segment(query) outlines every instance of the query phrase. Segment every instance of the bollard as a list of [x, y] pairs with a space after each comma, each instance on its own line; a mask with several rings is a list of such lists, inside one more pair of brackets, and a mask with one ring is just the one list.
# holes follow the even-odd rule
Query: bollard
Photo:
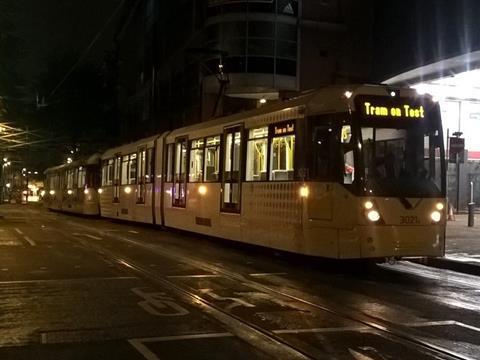
[[473, 227], [474, 225], [474, 208], [475, 204], [474, 202], [470, 202], [469, 204], [468, 202], [468, 227]]

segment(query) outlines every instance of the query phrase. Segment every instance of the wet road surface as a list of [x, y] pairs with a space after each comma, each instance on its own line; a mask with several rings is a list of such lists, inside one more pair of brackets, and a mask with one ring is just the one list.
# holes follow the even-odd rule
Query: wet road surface
[[152, 227], [51, 213], [38, 206], [0, 206], [0, 341], [0, 359], [306, 359], [480, 359], [480, 278], [404, 262], [394, 265], [368, 266], [300, 257]]

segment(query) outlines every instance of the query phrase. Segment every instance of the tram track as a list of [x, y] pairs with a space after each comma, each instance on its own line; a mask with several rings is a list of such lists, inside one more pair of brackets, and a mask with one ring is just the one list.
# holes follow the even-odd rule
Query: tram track
[[[260, 292], [294, 301], [346, 320], [352, 321], [364, 327], [371, 329], [386, 338], [415, 349], [428, 356], [439, 359], [473, 360], [474, 358], [448, 349], [425, 340], [421, 333], [402, 325], [394, 325], [382, 319], [335, 304], [330, 304], [325, 301], [310, 300], [315, 295], [301, 296], [290, 292], [301, 291], [291, 288], [288, 292], [250, 279], [241, 274], [216, 264], [211, 264], [188, 255], [180, 253], [176, 250], [161, 248], [155, 245], [131, 239], [121, 235], [109, 233], [74, 222], [68, 221], [72, 225], [93, 232], [100, 236], [121, 241], [130, 245], [136, 246], [172, 260], [191, 265], [198, 269], [220, 275], [225, 278], [242, 284]], [[287, 358], [329, 358], [327, 354], [321, 355], [306, 344], [294, 344], [272, 332], [221, 308], [199, 294], [196, 290], [185, 285], [181, 286], [163, 276], [158, 275], [138, 262], [99, 245], [82, 239], [81, 244], [96, 252], [108, 260], [112, 261], [144, 278], [171, 290], [195, 303], [200, 302], [210, 315], [225, 324], [238, 326], [249, 329], [260, 336], [270, 344], [279, 344], [293, 356]], [[243, 338], [245, 334], [240, 331], [239, 337]], [[285, 358], [286, 353], [282, 353], [282, 358]], [[72, 236], [64, 232], [65, 236]]]

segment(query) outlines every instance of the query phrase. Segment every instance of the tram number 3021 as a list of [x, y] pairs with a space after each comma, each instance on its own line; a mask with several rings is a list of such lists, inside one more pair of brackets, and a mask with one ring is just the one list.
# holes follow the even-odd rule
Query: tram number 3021
[[403, 224], [419, 224], [420, 222], [417, 216], [400, 216], [400, 223]]

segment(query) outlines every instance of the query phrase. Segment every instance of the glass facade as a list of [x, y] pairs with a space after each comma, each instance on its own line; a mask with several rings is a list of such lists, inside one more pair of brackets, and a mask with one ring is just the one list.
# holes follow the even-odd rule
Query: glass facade
[[[230, 73], [263, 73], [296, 76], [297, 68], [297, 27], [295, 18], [298, 13], [298, 2], [290, 0], [251, 1], [210, 1], [207, 14], [208, 19], [204, 39], [204, 48], [222, 51], [227, 54], [224, 61], [225, 70]], [[214, 73], [218, 71], [219, 57], [214, 55], [207, 62], [208, 68]]]

